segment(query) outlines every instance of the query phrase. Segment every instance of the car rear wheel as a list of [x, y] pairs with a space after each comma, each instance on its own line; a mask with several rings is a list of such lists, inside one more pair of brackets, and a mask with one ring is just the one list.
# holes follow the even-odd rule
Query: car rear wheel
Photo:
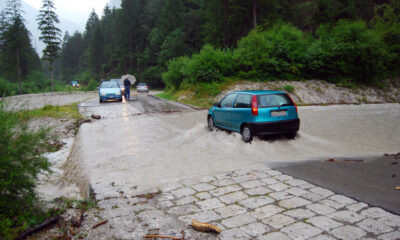
[[213, 120], [212, 116], [208, 116], [208, 127], [210, 131], [213, 131], [215, 128], [214, 120]]
[[103, 103], [103, 101], [100, 97], [99, 102], [102, 103]]
[[288, 139], [294, 139], [296, 137], [297, 133], [298, 132], [290, 132], [292, 133], [287, 133], [286, 136]]
[[245, 125], [242, 129], [242, 133], [241, 131], [242, 137], [244, 142], [248, 143], [252, 141], [254, 136], [252, 131], [250, 127], [247, 125]]

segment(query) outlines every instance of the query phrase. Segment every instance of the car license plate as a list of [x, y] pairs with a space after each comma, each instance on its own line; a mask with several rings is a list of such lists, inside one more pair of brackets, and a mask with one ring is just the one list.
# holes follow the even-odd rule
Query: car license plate
[[283, 111], [272, 111], [271, 114], [272, 117], [287, 116], [287, 111], [285, 110]]

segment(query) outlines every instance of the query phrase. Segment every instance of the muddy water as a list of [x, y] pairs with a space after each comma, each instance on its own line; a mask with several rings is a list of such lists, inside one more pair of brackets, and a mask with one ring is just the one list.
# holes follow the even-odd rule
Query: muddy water
[[[196, 111], [168, 114], [149, 114], [132, 116], [131, 112], [137, 112], [133, 106], [123, 103], [113, 110], [107, 106], [107, 111], [112, 117], [81, 126], [77, 140], [79, 147], [75, 160], [80, 161], [80, 169], [74, 169], [83, 173], [98, 194], [105, 196], [112, 195], [111, 185], [116, 186], [126, 193], [158, 187], [164, 184], [190, 178], [198, 179], [202, 177], [244, 168], [261, 169], [281, 162], [320, 159], [331, 157], [378, 155], [388, 152], [398, 152], [400, 144], [400, 104], [350, 106], [305, 107], [299, 108], [301, 123], [301, 129], [295, 141], [282, 138], [263, 140], [255, 139], [252, 144], [245, 144], [238, 133], [229, 133], [219, 130], [210, 133], [206, 127], [206, 111]], [[104, 111], [103, 106], [96, 111]]]

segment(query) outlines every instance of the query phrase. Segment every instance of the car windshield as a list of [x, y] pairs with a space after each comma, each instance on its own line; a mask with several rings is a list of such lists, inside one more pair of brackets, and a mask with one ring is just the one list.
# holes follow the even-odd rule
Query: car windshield
[[71, 81], [71, 84], [77, 84], [77, 81]]
[[112, 82], [103, 82], [100, 87], [101, 88], [118, 88], [120, 87], [116, 84], [118, 83]]
[[263, 107], [267, 107], [286, 106], [293, 106], [294, 104], [286, 94], [266, 94], [264, 95], [259, 95], [258, 98], [258, 107], [262, 108]]

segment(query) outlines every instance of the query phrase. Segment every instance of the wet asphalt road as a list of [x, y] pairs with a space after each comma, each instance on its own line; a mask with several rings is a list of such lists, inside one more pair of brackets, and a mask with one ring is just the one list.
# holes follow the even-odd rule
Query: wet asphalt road
[[[99, 194], [107, 195], [111, 183], [116, 185], [123, 191], [128, 192], [132, 189], [147, 189], [188, 178], [197, 179], [206, 176], [241, 169], [261, 169], [265, 167], [273, 167], [293, 176], [305, 179], [315, 184], [386, 209], [390, 211], [399, 213], [399, 191], [394, 191], [394, 185], [400, 186], [400, 173], [397, 165], [390, 165], [378, 159], [386, 152], [395, 153], [400, 151], [400, 105], [396, 104], [300, 107], [299, 114], [302, 121], [298, 138], [294, 140], [279, 138], [263, 140], [255, 139], [252, 144], [244, 144], [240, 135], [218, 130], [209, 133], [206, 126], [206, 111], [197, 111], [185, 105], [160, 99], [145, 93], [134, 94], [129, 102], [99, 104], [97, 99], [88, 101], [80, 105], [81, 112], [89, 116], [93, 113], [102, 116], [102, 120], [86, 125], [82, 125], [77, 141], [80, 147], [77, 160], [84, 159], [82, 170]], [[347, 158], [356, 157], [365, 161], [356, 163], [324, 162], [326, 158]]]

